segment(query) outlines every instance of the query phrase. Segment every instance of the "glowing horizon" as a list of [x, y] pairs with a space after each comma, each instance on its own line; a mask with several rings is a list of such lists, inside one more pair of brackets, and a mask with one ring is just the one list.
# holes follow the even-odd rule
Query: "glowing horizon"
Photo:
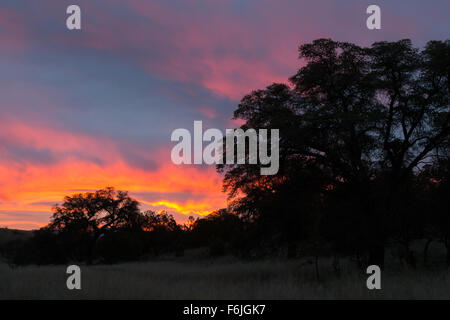
[[142, 209], [167, 210], [179, 221], [186, 220], [188, 215], [201, 216], [226, 206], [226, 195], [222, 193], [222, 178], [211, 165], [173, 165], [170, 159], [171, 133], [175, 128], [190, 128], [195, 120], [202, 120], [205, 128], [237, 128], [241, 122], [230, 119], [241, 98], [255, 89], [261, 89], [275, 82], [286, 82], [301, 65], [297, 51], [298, 45], [323, 37], [366, 45], [379, 41], [392, 41], [410, 37], [416, 47], [422, 47], [427, 40], [448, 39], [450, 2], [435, 0], [436, 6], [418, 0], [410, 1], [406, 5], [384, 0], [376, 2], [382, 9], [382, 30], [370, 31], [365, 26], [366, 8], [371, 2], [355, 0], [343, 2], [338, 0], [308, 1], [231, 0], [205, 1], [122, 1], [76, 0], [82, 11], [82, 31], [69, 31], [65, 26], [66, 8], [73, 1], [47, 0], [32, 3], [22, 0], [2, 0], [0, 8], [0, 227], [35, 229], [48, 223], [52, 206], [63, 201], [64, 196], [83, 191], [93, 191], [109, 186], [128, 192], [142, 204]]

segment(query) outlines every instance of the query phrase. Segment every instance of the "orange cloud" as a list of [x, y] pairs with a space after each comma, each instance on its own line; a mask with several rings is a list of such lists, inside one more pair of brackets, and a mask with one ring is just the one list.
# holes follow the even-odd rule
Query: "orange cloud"
[[[170, 163], [170, 150], [162, 149], [157, 151], [159, 164], [155, 170], [151, 171], [135, 168], [127, 163], [120, 155], [120, 146], [107, 139], [97, 139], [93, 137], [32, 126], [22, 123], [5, 123], [5, 130], [0, 131], [0, 137], [14, 143], [14, 147], [21, 146], [37, 150], [41, 149], [60, 155], [57, 161], [48, 163], [16, 162], [12, 159], [0, 158], [0, 214], [0, 226], [16, 224], [20, 222], [15, 216], [21, 212], [36, 213], [36, 223], [42, 226], [43, 212], [48, 212], [48, 217], [52, 205], [61, 202], [65, 195], [87, 190], [95, 190], [108, 186], [128, 191], [147, 208], [158, 210], [162, 209], [183, 215], [192, 214], [204, 215], [216, 209], [226, 206], [225, 196], [221, 191], [221, 178], [215, 171], [214, 167], [203, 168], [196, 166], [178, 166]], [[70, 152], [79, 150], [105, 161], [101, 163], [80, 159], [72, 156]], [[151, 194], [154, 201], [148, 201], [144, 194]], [[168, 193], [172, 194], [171, 199], [166, 198]], [[27, 215], [27, 224], [32, 223]]]

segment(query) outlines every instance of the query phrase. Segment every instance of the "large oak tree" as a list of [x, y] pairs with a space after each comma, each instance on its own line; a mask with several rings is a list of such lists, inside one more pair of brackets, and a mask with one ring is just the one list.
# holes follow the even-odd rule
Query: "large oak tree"
[[233, 116], [245, 121], [243, 128], [280, 128], [280, 172], [274, 176], [260, 176], [258, 166], [244, 165], [219, 165], [218, 170], [224, 173], [224, 188], [233, 200], [232, 207], [241, 214], [272, 227], [289, 239], [319, 233], [323, 212], [335, 223], [333, 228], [342, 230], [336, 233], [340, 237], [348, 237], [349, 242], [362, 244], [370, 257], [368, 262], [383, 265], [385, 243], [396, 227], [399, 195], [410, 179], [421, 171], [426, 163], [448, 157], [450, 126], [450, 41], [431, 41], [421, 50], [414, 48], [409, 39], [393, 42], [378, 42], [367, 48], [353, 44], [325, 39], [319, 39], [299, 47], [300, 57], [304, 64], [290, 80], [291, 86], [276, 83], [263, 90], [257, 90], [244, 97]]

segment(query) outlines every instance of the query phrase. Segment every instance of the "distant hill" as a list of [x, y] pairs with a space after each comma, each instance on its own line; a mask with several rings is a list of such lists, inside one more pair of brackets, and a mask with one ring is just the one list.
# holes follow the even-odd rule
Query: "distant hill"
[[21, 240], [25, 240], [31, 237], [33, 233], [33, 231], [18, 230], [5, 228], [0, 228], [0, 246], [2, 246], [8, 243], [15, 241]]

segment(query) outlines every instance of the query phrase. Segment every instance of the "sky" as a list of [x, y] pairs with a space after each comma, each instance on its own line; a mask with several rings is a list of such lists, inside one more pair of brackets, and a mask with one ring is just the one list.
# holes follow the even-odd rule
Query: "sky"
[[[211, 165], [174, 165], [169, 155], [175, 143], [170, 141], [172, 131], [178, 128], [193, 130], [193, 120], [202, 120], [204, 128], [236, 128], [240, 124], [231, 117], [241, 98], [253, 90], [262, 89], [274, 82], [286, 82], [303, 63], [298, 58], [298, 46], [318, 38], [329, 38], [368, 46], [377, 41], [392, 41], [408, 38], [418, 47], [423, 47], [428, 40], [448, 40], [450, 28], [450, 0], [416, 0], [401, 1], [327, 0], [311, 1], [291, 0], [167, 0], [163, 1], [121, 0], [0, 0], [0, 226], [19, 229], [36, 229], [48, 223], [52, 206], [62, 202], [64, 195], [97, 190], [108, 186], [127, 191], [141, 203], [143, 210], [166, 210], [182, 223], [190, 215], [197, 217], [226, 206], [227, 200], [222, 190], [222, 178]], [[66, 26], [66, 7], [76, 3], [81, 9], [81, 30], [68, 30]], [[366, 9], [371, 3], [381, 7], [381, 30], [369, 30], [366, 26]]]

